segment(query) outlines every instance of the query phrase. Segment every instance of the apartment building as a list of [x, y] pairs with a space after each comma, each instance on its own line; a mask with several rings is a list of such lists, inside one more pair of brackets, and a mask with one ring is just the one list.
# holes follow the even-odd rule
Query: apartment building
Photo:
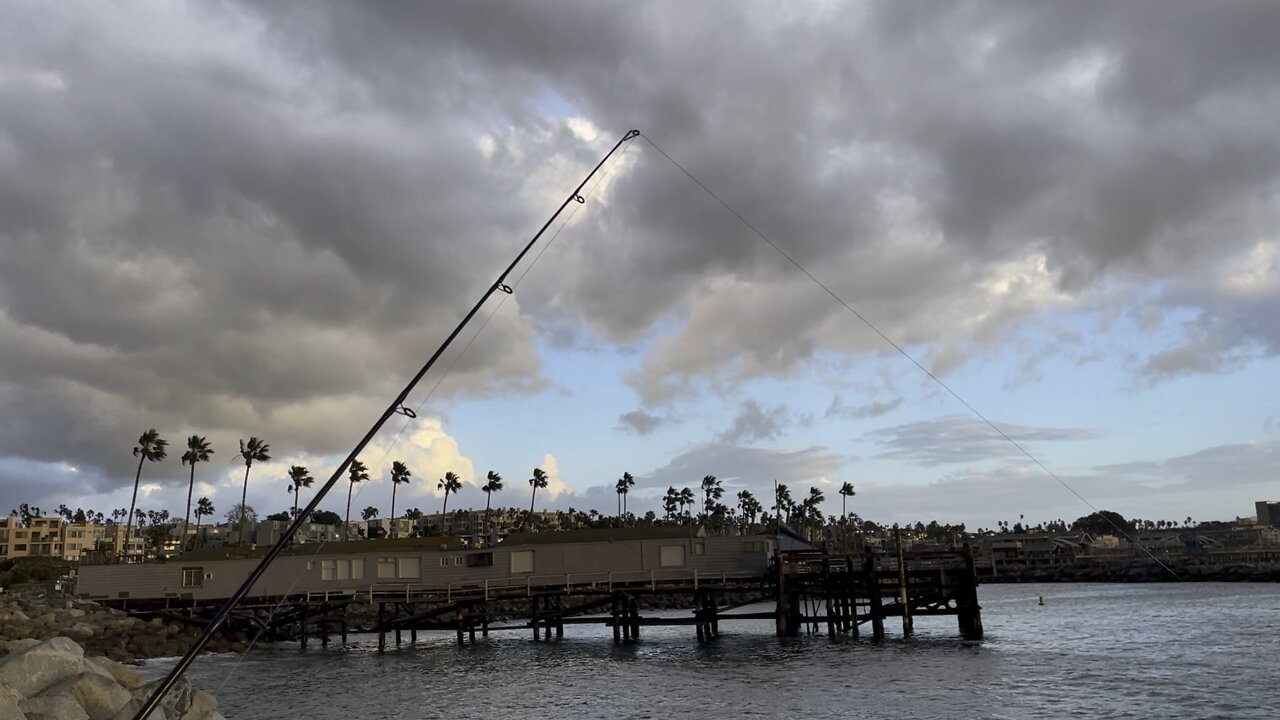
[[[56, 557], [68, 561], [79, 561], [83, 554], [95, 550], [109, 550], [123, 545], [125, 530], [124, 525], [100, 525], [89, 523], [65, 523], [61, 517], [32, 517], [29, 527], [23, 527], [20, 519], [16, 514], [0, 520], [0, 559], [34, 556]], [[128, 545], [127, 555], [140, 558], [145, 548], [140, 529], [135, 527]]]

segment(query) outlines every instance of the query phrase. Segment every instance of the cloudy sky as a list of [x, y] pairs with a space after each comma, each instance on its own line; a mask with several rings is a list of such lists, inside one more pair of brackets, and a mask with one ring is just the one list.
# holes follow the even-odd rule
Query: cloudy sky
[[[144, 468], [140, 506], [182, 511], [188, 475], [177, 459], [189, 433], [209, 436], [216, 455], [197, 471], [198, 490], [224, 511], [240, 496], [236, 439], [257, 435], [271, 443], [273, 460], [253, 469], [249, 502], [265, 513], [289, 506], [284, 470], [299, 463], [326, 477], [400, 387], [578, 181], [628, 129], [638, 128], [856, 310], [1097, 506], [1156, 519], [1223, 519], [1251, 513], [1254, 499], [1280, 499], [1280, 135], [1280, 7], [1273, 2], [983, 3], [359, 3], [314, 1], [269, 3], [6, 3], [0, 10], [0, 505], [127, 507], [138, 434], [154, 426], [171, 442], [170, 459]], [[399, 506], [439, 507], [435, 479], [452, 469], [468, 484], [451, 506], [484, 503], [475, 481], [495, 469], [510, 481], [499, 503], [527, 506], [530, 469], [541, 465], [554, 478], [540, 505], [613, 510], [612, 481], [627, 470], [639, 478], [629, 507], [650, 510], [668, 485], [694, 485], [705, 473], [765, 496], [774, 481], [824, 488], [834, 514], [842, 481], [858, 486], [852, 509], [879, 521], [1071, 520], [1090, 511], [640, 139], [627, 145], [561, 219], [543, 256], [518, 268], [516, 294], [486, 305], [484, 330], [463, 354], [461, 341], [410, 399], [420, 419], [390, 424], [363, 456], [376, 476], [356, 502], [389, 510], [389, 463], [401, 458], [416, 474]]]

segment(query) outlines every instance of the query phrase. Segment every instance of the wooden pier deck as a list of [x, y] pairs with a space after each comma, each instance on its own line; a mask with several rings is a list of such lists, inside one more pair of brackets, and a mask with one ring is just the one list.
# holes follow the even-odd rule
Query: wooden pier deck
[[[698, 641], [710, 641], [720, 636], [720, 623], [726, 620], [772, 622], [779, 637], [813, 633], [884, 639], [887, 619], [900, 619], [903, 638], [912, 635], [915, 617], [955, 615], [961, 637], [981, 640], [983, 632], [973, 555], [967, 546], [952, 552], [844, 555], [821, 549], [776, 552], [767, 572], [706, 574], [685, 570], [573, 574], [442, 585], [373, 583], [361, 590], [263, 598], [238, 609], [228, 625], [270, 640], [297, 639], [303, 649], [314, 639], [326, 647], [334, 635], [345, 643], [349, 632], [377, 632], [380, 651], [390, 643], [414, 642], [419, 630], [453, 630], [460, 644], [495, 632], [524, 631], [539, 641], [564, 636], [566, 626], [597, 625], [612, 628], [615, 643], [637, 642], [646, 626], [693, 626]], [[209, 607], [194, 606], [165, 610], [164, 617], [200, 624], [212, 611]], [[658, 615], [648, 608], [656, 606], [692, 608], [687, 616]], [[767, 611], [744, 611], [740, 608], [763, 603], [773, 606]]]
[[[346, 644], [348, 632], [378, 633], [379, 651], [390, 643], [416, 642], [418, 630], [453, 630], [461, 644], [495, 632], [527, 632], [535, 639], [562, 638], [567, 625], [601, 625], [612, 628], [614, 643], [637, 642], [645, 626], [692, 625], [700, 643], [717, 639], [722, 620], [771, 622], [780, 638], [807, 632], [884, 639], [887, 620], [900, 620], [902, 637], [910, 637], [919, 616], [955, 615], [960, 636], [974, 640], [984, 637], [973, 555], [968, 546], [953, 551], [847, 555], [822, 548], [776, 552], [764, 573], [705, 573], [683, 569], [549, 575], [535, 575], [452, 584], [374, 583], [348, 591], [299, 593], [281, 597], [259, 597], [234, 611], [226, 630], [272, 641], [296, 638], [303, 649], [314, 640], [326, 648], [334, 636]], [[205, 624], [217, 607], [212, 603], [169, 606], [151, 608], [150, 615], [193, 624]], [[690, 608], [687, 616], [655, 615], [652, 607]], [[741, 610], [762, 603], [771, 610]]]

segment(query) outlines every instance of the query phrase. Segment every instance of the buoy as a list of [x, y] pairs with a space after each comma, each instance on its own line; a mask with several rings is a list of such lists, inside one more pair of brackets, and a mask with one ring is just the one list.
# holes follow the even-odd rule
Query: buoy
[[1039, 596], [1039, 603], [1040, 607], [1045, 605], [1045, 601], [1043, 596]]

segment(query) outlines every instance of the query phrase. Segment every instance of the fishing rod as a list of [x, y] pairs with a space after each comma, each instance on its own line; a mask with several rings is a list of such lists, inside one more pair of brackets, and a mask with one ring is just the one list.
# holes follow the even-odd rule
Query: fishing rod
[[585, 199], [580, 193], [589, 181], [622, 146], [640, 135], [638, 130], [632, 129], [625, 134], [585, 177], [509, 264], [444, 341], [395, 398], [308, 504], [296, 517], [238, 589], [226, 602], [134, 717], [134, 720], [146, 720], [176, 683], [223, 622], [250, 591], [331, 489], [341, 478], [351, 464], [392, 416], [398, 414], [414, 419], [417, 413], [403, 404], [409, 394], [494, 293], [513, 294], [513, 289], [504, 282], [545, 232], [572, 202], [585, 203]]

